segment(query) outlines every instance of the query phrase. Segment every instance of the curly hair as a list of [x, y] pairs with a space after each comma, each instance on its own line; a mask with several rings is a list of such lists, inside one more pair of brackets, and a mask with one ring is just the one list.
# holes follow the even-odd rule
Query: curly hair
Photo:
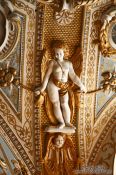
[[67, 44], [66, 44], [61, 40], [53, 40], [51, 43], [51, 47], [53, 51], [53, 55], [55, 53], [55, 49], [63, 49], [64, 51], [64, 55], [65, 59], [68, 58], [69, 54], [69, 49]]

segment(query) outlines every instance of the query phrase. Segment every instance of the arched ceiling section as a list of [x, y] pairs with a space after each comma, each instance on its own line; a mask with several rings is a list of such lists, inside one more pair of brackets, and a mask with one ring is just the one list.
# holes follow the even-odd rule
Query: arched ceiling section
[[113, 173], [113, 169], [114, 159], [116, 152], [116, 137], [115, 139], [116, 131], [116, 117], [115, 117], [111, 119], [113, 120], [109, 122], [102, 133], [101, 134], [95, 145], [93, 151], [92, 149], [91, 155], [88, 160], [88, 165], [101, 166], [102, 170], [103, 170], [104, 167], [104, 171], [109, 172], [107, 173], [111, 174]]
[[[3, 49], [1, 44], [2, 52], [0, 54], [8, 53], [6, 52], [9, 51], [8, 56], [3, 59], [3, 57], [0, 57], [0, 70], [2, 70], [2, 73], [7, 73], [10, 67], [15, 69], [17, 73], [17, 77], [20, 81], [20, 85], [23, 85], [29, 87], [25, 89], [21, 87], [19, 90], [16, 84], [11, 90], [9, 85], [12, 81], [12, 76], [10, 71], [7, 81], [10, 77], [11, 79], [9, 83], [6, 87], [1, 86], [2, 82], [2, 77], [0, 80], [0, 126], [4, 132], [6, 136], [5, 138], [8, 143], [9, 139], [13, 146], [25, 163], [24, 163], [33, 175], [36, 171], [34, 165], [34, 156], [33, 158], [34, 150], [33, 137], [32, 133], [33, 119], [33, 94], [32, 90], [28, 91], [28, 88], [32, 88], [34, 81], [34, 59], [35, 29], [36, 22], [35, 8], [37, 7], [30, 3], [22, 1], [15, 1], [13, 8], [9, 13], [13, 15], [6, 15], [7, 19], [9, 23], [8, 27], [13, 30], [14, 34], [11, 39], [15, 42], [15, 38], [13, 38], [15, 34], [19, 31], [11, 24], [11, 20], [13, 16], [13, 23], [14, 25], [16, 16], [19, 21], [20, 30], [19, 35], [18, 42], [13, 45], [11, 41], [7, 43]], [[3, 4], [8, 2], [4, 1], [0, 2], [0, 4], [5, 5]], [[8, 49], [11, 45], [13, 49]], [[10, 93], [10, 89], [11, 91], [13, 93]], [[7, 11], [10, 8], [8, 7]], [[0, 74], [1, 76], [1, 71]], [[12, 147], [11, 150], [12, 152]]]
[[[11, 142], [19, 156], [27, 167], [31, 174], [37, 173], [39, 175], [43, 162], [44, 156], [47, 149], [45, 143], [47, 134], [44, 131], [45, 126], [50, 124], [46, 113], [45, 104], [34, 108], [34, 98], [33, 87], [37, 86], [41, 84], [41, 74], [45, 71], [43, 65], [43, 70], [41, 63], [44, 64], [45, 59], [42, 63], [42, 49], [45, 48], [48, 50], [48, 55], [47, 59], [51, 57], [50, 42], [54, 39], [62, 39], [67, 43], [70, 49], [70, 57], [73, 53], [76, 46], [82, 45], [83, 61], [83, 69], [81, 75], [81, 79], [88, 91], [96, 90], [100, 84], [102, 72], [107, 70], [108, 65], [109, 71], [113, 71], [114, 58], [109, 59], [103, 56], [100, 51], [99, 44], [94, 42], [99, 39], [100, 21], [102, 14], [106, 12], [110, 7], [114, 5], [110, 0], [102, 1], [98, 1], [94, 4], [81, 7], [75, 11], [74, 20], [69, 25], [61, 26], [54, 20], [54, 11], [52, 7], [35, 1], [35, 0], [26, 1], [20, 0], [15, 0], [15, 12], [20, 16], [21, 22], [21, 28], [19, 41], [17, 44], [15, 52], [10, 55], [8, 59], [11, 60], [10, 66], [14, 66], [18, 70], [21, 82], [24, 86], [19, 90], [15, 91], [15, 100], [10, 94], [10, 99], [6, 98], [8, 89], [6, 91], [2, 88], [0, 96], [0, 126], [5, 134], [5, 139]], [[73, 123], [77, 129], [75, 134], [70, 137], [74, 143], [75, 150], [83, 161], [85, 164], [96, 160], [98, 163], [101, 158], [96, 156], [104, 150], [99, 148], [105, 144], [105, 139], [109, 133], [110, 134], [114, 124], [116, 108], [115, 94], [111, 93], [108, 97], [102, 90], [102, 92], [83, 94], [74, 93], [76, 101]], [[78, 65], [79, 58], [77, 56], [74, 63]], [[15, 110], [12, 104], [15, 104], [15, 108], [21, 110]], [[112, 141], [111, 135], [110, 138]]]
[[[107, 70], [111, 71], [112, 72], [114, 68], [114, 65], [115, 61], [114, 56], [106, 57], [104, 57], [101, 53], [101, 51], [99, 45], [99, 37], [101, 26], [102, 20], [101, 22], [102, 16], [102, 15], [108, 11], [108, 9], [109, 9], [113, 8], [113, 4], [109, 1], [105, 2], [101, 1], [100, 2], [96, 2], [95, 4], [89, 6], [89, 5], [85, 7], [85, 13], [83, 27], [83, 35], [82, 39], [83, 51], [83, 70], [82, 77], [85, 82], [88, 91], [91, 91], [99, 88], [98, 86], [98, 82], [100, 82], [100, 78], [101, 74], [102, 73]], [[91, 152], [91, 148], [97, 143], [99, 136], [103, 130], [105, 130], [107, 124], [111, 122], [116, 112], [116, 100], [115, 95], [114, 93], [110, 93], [109, 97], [102, 91], [100, 91], [95, 94], [95, 93], [86, 94], [85, 96], [81, 96], [80, 105], [79, 125], [79, 129], [78, 133], [79, 141], [80, 157], [86, 162]], [[100, 111], [98, 116], [96, 110]], [[83, 101], [85, 105], [83, 110]], [[97, 44], [93, 41], [97, 41], [98, 40]], [[105, 99], [103, 100], [98, 97], [103, 98]], [[101, 107], [98, 106], [100, 103]], [[96, 102], [96, 98], [97, 100], [97, 105]]]
[[[14, 174], [12, 173], [13, 171], [13, 166], [11, 160], [12, 159], [16, 159], [16, 160], [20, 159], [27, 168], [29, 172], [32, 172], [30, 173], [34, 174], [36, 170], [35, 169], [34, 165], [33, 164], [28, 156], [28, 155], [25, 151], [20, 142], [17, 138], [13, 131], [12, 131], [8, 125], [2, 117], [0, 114], [0, 137], [1, 141], [0, 139], [1, 148], [3, 155], [1, 155], [3, 160], [5, 159], [5, 161], [6, 161], [8, 165], [7, 165], [10, 172], [10, 173]], [[5, 146], [7, 149], [4, 150]]]

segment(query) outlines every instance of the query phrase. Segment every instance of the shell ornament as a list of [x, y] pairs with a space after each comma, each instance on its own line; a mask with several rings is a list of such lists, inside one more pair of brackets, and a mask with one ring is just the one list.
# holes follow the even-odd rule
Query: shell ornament
[[74, 18], [74, 11], [67, 10], [63, 10], [59, 12], [55, 12], [55, 19], [58, 24], [64, 26], [70, 24]]

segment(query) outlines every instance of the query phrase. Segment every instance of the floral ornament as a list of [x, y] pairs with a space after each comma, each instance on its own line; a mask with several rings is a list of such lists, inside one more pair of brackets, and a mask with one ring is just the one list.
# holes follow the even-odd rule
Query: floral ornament
[[103, 87], [104, 91], [107, 91], [108, 89], [109, 92], [112, 91], [116, 92], [116, 73], [114, 70], [112, 73], [108, 71], [107, 72], [103, 72], [102, 75], [104, 79], [101, 83], [101, 87]]
[[15, 68], [7, 66], [9, 67], [5, 68], [0, 68], [0, 87], [10, 87], [12, 84], [16, 85], [20, 84], [19, 83], [18, 77], [17, 79], [16, 76], [17, 72]]

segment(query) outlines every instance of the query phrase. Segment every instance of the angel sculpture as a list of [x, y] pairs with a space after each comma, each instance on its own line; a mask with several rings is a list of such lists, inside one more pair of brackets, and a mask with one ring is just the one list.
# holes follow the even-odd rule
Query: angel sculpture
[[75, 156], [74, 149], [72, 141], [67, 135], [60, 134], [56, 134], [53, 136], [51, 136], [48, 142], [47, 148], [47, 152], [44, 159], [43, 170], [44, 171], [43, 174], [46, 175], [74, 175], [74, 169], [76, 165], [77, 161], [77, 157]]
[[57, 127], [59, 129], [61, 129], [65, 127], [69, 127], [75, 129], [75, 128], [71, 123], [71, 111], [69, 105], [69, 94], [68, 92], [70, 88], [69, 78], [71, 79], [73, 83], [74, 83], [82, 89], [80, 90], [86, 92], [86, 88], [85, 87], [82, 83], [77, 75], [75, 74], [72, 63], [67, 59], [68, 48], [67, 45], [65, 45], [63, 41], [57, 40], [56, 42], [55, 40], [52, 46], [54, 57], [54, 59], [50, 60], [48, 65], [47, 70], [43, 79], [43, 81], [41, 87], [38, 88], [40, 89], [36, 89], [35, 94], [38, 95], [42, 94], [45, 90], [46, 89], [47, 89], [47, 93], [52, 104], [53, 112], [55, 118], [58, 122]]

